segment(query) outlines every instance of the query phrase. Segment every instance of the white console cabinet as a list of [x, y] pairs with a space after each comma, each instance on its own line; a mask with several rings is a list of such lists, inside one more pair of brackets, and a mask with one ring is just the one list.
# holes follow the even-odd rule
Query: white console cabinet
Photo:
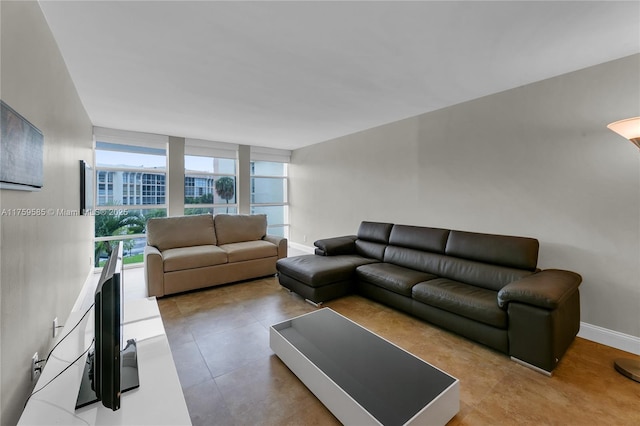
[[[151, 298], [126, 301], [124, 309], [124, 341], [135, 337], [137, 343], [140, 387], [122, 394], [120, 410], [113, 411], [97, 403], [75, 410], [75, 404], [86, 360], [85, 356], [45, 387], [30, 398], [18, 424], [25, 425], [191, 425], [190, 419], [156, 300]], [[90, 346], [93, 335], [93, 315], [91, 311], [82, 322], [56, 349], [43, 370], [34, 390], [38, 390], [58, 374]], [[69, 329], [79, 321], [84, 312], [76, 311], [71, 314], [61, 336], [67, 335]]]

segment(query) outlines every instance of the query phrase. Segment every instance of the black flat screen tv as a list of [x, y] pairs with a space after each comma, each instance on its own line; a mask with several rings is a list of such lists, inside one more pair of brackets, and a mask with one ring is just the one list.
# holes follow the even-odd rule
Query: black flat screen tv
[[112, 252], [104, 266], [95, 292], [94, 319], [95, 328], [94, 351], [89, 353], [76, 404], [77, 409], [93, 403], [99, 401], [106, 407], [115, 411], [120, 408], [120, 399], [121, 393], [139, 387], [137, 356], [137, 349], [136, 342], [132, 339], [123, 347], [123, 249], [120, 241]]

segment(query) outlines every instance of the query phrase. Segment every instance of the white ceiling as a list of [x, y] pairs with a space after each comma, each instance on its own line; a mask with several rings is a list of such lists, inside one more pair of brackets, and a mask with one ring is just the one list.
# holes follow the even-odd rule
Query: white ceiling
[[196, 1], [84, 2], [41, 1], [41, 6], [93, 125], [111, 128], [286, 149], [298, 148], [640, 52], [640, 2], [509, 2], [459, 1], [385, 2], [243, 2]]

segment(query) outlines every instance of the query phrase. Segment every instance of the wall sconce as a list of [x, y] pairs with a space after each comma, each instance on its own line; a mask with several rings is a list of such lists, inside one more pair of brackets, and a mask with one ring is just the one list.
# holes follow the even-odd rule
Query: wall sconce
[[619, 134], [629, 140], [633, 143], [640, 149], [640, 117], [634, 117], [614, 122], [606, 126], [611, 130]]
[[[631, 118], [617, 121], [606, 126], [611, 130], [630, 140], [633, 143], [640, 148], [640, 117]], [[640, 362], [634, 359], [629, 359], [622, 358], [614, 360], [614, 368], [620, 373], [633, 380], [640, 382]]]

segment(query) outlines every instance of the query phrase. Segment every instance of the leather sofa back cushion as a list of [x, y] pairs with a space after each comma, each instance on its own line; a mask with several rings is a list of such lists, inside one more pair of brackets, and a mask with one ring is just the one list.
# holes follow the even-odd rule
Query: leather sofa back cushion
[[394, 225], [391, 231], [389, 240], [389, 244], [408, 248], [444, 254], [447, 241], [450, 231], [444, 229], [402, 225]]
[[393, 264], [433, 274], [442, 277], [492, 290], [498, 291], [507, 284], [532, 274], [530, 271], [500, 266], [428, 252], [394, 246], [387, 246], [384, 255], [384, 261]]
[[158, 248], [161, 251], [173, 248], [188, 247], [202, 245], [217, 245], [214, 227], [213, 216], [209, 214], [201, 215], [183, 216], [164, 218], [152, 218], [147, 221], [147, 243]]
[[267, 222], [267, 218], [265, 214], [251, 215], [238, 215], [218, 214], [214, 216], [215, 231], [219, 245], [249, 241], [261, 240], [266, 234]]
[[451, 256], [515, 268], [535, 271], [537, 263], [539, 244], [537, 240], [532, 238], [477, 233], [458, 231], [451, 231], [447, 241], [445, 253]]
[[376, 259], [382, 261], [387, 246], [386, 244], [378, 243], [359, 239], [355, 241], [356, 250], [356, 254], [367, 258]]
[[369, 222], [363, 221], [360, 225], [357, 235], [358, 239], [364, 240], [377, 243], [388, 244], [391, 231], [393, 227], [393, 224], [387, 223]]

